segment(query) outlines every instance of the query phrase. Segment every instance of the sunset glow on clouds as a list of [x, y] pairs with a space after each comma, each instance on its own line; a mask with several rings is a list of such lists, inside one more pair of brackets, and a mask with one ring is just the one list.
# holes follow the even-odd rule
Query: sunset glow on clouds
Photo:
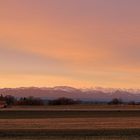
[[65, 85], [79, 87], [96, 87], [94, 86], [129, 88], [139, 88], [140, 78], [140, 15], [139, 17], [140, 9], [140, 0], [61, 0], [0, 0], [0, 79], [0, 87], [38, 86], [48, 86]]

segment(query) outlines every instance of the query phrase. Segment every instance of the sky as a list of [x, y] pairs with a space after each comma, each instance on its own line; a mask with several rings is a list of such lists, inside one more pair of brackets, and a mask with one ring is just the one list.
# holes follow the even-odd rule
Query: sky
[[80, 88], [102, 87], [121, 88], [140, 88], [139, 84], [140, 82], [140, 15], [139, 17], [140, 9], [140, 0], [0, 0], [0, 87], [23, 87], [36, 86], [40, 87], [53, 86], [72, 86]]

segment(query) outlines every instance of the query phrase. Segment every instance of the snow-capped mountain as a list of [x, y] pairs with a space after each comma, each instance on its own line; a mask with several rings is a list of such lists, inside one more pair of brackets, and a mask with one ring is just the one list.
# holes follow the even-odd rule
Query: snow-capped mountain
[[125, 101], [140, 101], [140, 90], [126, 89], [107, 89], [101, 88], [83, 89], [79, 89], [71, 87], [65, 86], [58, 86], [56, 87], [47, 87], [41, 88], [35, 87], [23, 88], [25, 87], [19, 88], [6, 88], [0, 89], [0, 94], [8, 95], [12, 95], [18, 97], [24, 97], [31, 96], [44, 98], [48, 99], [52, 99], [62, 97], [72, 98], [75, 99], [99, 101], [108, 101], [114, 98], [120, 98]]

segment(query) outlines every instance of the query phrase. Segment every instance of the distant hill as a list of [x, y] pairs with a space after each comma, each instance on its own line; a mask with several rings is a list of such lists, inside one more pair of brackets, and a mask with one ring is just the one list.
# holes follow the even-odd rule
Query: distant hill
[[33, 87], [25, 88], [6, 88], [0, 89], [0, 94], [7, 95], [12, 95], [18, 97], [25, 97], [29, 96], [40, 97], [46, 99], [53, 99], [61, 97], [65, 97], [69, 98], [85, 100], [96, 101], [109, 101], [113, 98], [120, 98], [124, 101], [140, 101], [140, 90], [135, 90], [131, 89], [127, 90], [117, 89], [105, 89], [101, 88], [87, 89], [77, 89], [72, 87], [62, 86], [56, 86], [58, 87], [48, 88], [50, 87], [42, 88]]

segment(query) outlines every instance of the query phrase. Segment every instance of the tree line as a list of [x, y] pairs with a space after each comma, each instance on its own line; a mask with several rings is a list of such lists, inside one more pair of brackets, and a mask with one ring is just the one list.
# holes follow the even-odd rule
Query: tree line
[[108, 102], [103, 102], [95, 101], [97, 102], [91, 101], [93, 102], [88, 101], [84, 102], [86, 101], [76, 100], [72, 99], [63, 97], [57, 99], [47, 100], [46, 99], [44, 100], [40, 98], [32, 97], [34, 96], [26, 97], [16, 98], [16, 97], [9, 95], [3, 96], [1, 93], [0, 98], [0, 103], [1, 103], [5, 102], [6, 106], [19, 105], [41, 105], [39, 106], [44, 105], [66, 105], [83, 104], [100, 104], [117, 105], [125, 104], [134, 105], [140, 105], [140, 103], [132, 101], [128, 102], [124, 102], [120, 99], [119, 98], [115, 98]]
[[76, 104], [80, 104], [80, 101], [68, 98], [62, 97], [57, 99], [47, 100], [45, 99], [44, 101], [43, 99], [31, 96], [27, 97], [16, 98], [16, 97], [9, 95], [3, 96], [1, 93], [0, 98], [0, 103], [6, 102], [5, 103], [8, 105], [6, 106], [19, 105], [69, 105]]

